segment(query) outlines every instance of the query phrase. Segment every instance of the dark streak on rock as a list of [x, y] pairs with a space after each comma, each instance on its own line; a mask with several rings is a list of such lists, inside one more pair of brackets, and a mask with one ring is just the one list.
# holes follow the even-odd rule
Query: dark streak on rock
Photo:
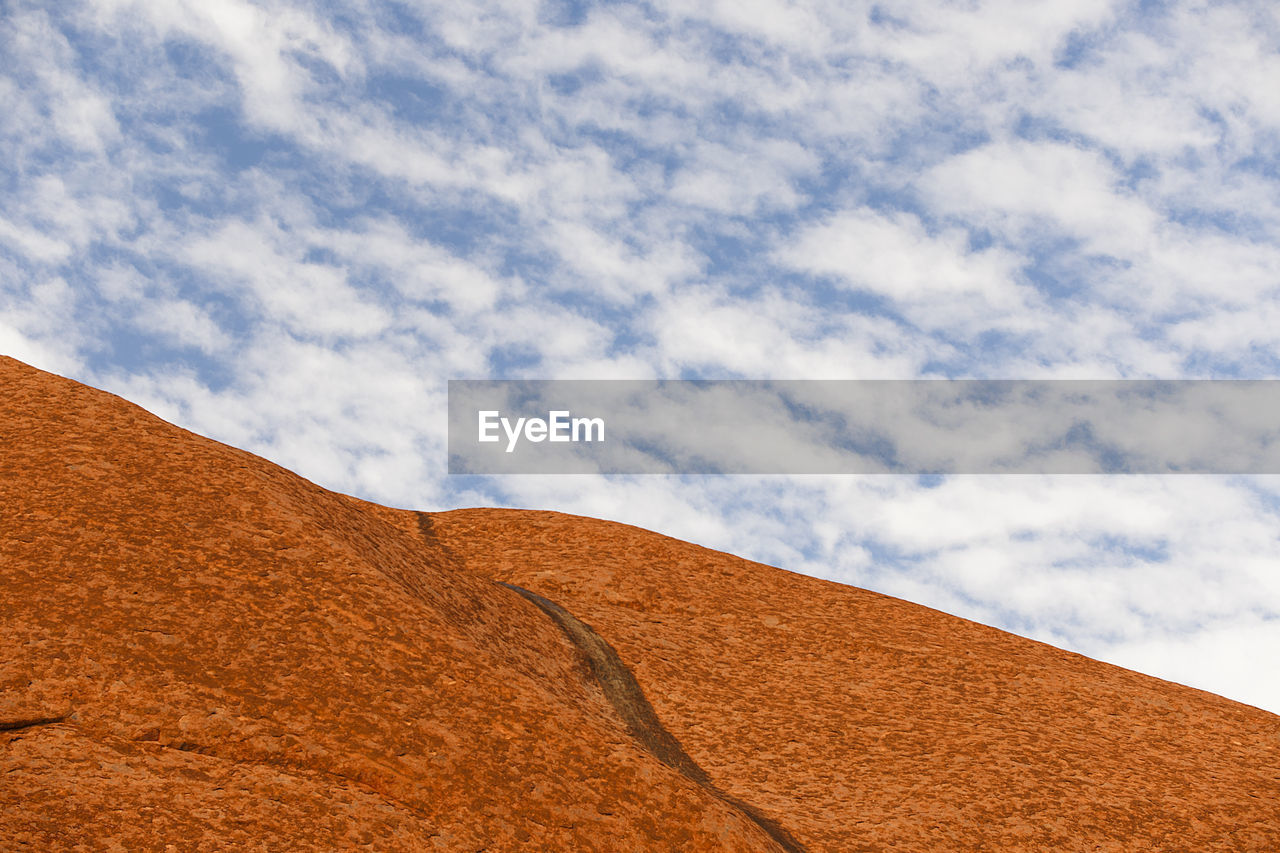
[[717, 798], [736, 809], [757, 825], [787, 853], [805, 853], [805, 849], [779, 824], [756, 809], [716, 787], [707, 774], [684, 750], [680, 743], [664, 728], [630, 670], [612, 647], [592, 629], [559, 605], [535, 593], [510, 583], [497, 582], [532, 602], [555, 622], [584, 657], [592, 674], [600, 685], [606, 697], [622, 718], [630, 734], [657, 759], [702, 787]]
[[0, 731], [16, 731], [46, 725], [54, 724], [64, 722], [67, 718], [66, 714], [61, 716], [32, 718], [0, 721]]
[[[704, 770], [687, 754], [679, 742], [665, 729], [632, 673], [609, 643], [560, 605], [522, 587], [499, 581], [499, 585], [514, 591], [534, 604], [552, 619], [584, 658], [591, 673], [599, 684], [606, 698], [620, 715], [632, 737], [660, 761], [700, 786], [714, 796], [737, 810], [758, 826], [787, 853], [807, 853], [785, 828], [750, 805], [719, 789]], [[460, 566], [462, 562], [437, 536], [431, 514], [424, 512], [415, 512], [420, 532], [429, 546], [440, 550], [449, 561]]]
[[621, 660], [614, 649], [592, 629], [556, 603], [526, 589], [504, 582], [499, 584], [513, 590], [532, 602], [551, 617], [584, 656], [592, 674], [624, 721], [630, 734], [639, 741], [658, 759], [700, 785], [710, 785], [709, 777], [683, 749], [679, 742], [665, 730], [629, 669]]
[[437, 549], [445, 556], [447, 560], [455, 565], [459, 564], [459, 560], [452, 550], [439, 539], [435, 531], [433, 520], [428, 512], [415, 512], [420, 534], [430, 546]]

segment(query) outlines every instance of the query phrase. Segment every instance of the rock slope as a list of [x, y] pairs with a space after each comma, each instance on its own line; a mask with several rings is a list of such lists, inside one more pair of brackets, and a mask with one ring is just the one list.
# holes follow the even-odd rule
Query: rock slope
[[620, 524], [540, 512], [471, 509], [432, 514], [393, 510], [326, 491], [264, 460], [176, 428], [110, 395], [0, 357], [0, 850], [572, 850], [576, 851], [1139, 850], [1280, 850], [1280, 718], [1224, 699], [1126, 671], [901, 601], [781, 571]]

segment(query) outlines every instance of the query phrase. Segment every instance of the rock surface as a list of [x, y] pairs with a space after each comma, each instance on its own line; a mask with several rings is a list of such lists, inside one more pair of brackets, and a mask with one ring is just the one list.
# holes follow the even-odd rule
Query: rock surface
[[[326, 491], [260, 458], [178, 429], [115, 397], [0, 357], [0, 850], [244, 850], [849, 851], [867, 850], [1266, 851], [1280, 849], [1280, 717], [893, 599], [781, 571], [616, 523], [538, 512], [471, 509], [429, 514], [389, 509]], [[643, 721], [614, 707], [619, 693], [582, 646], [593, 636], [614, 656], [675, 746], [645, 742]], [[505, 582], [560, 607], [583, 626], [577, 635]]]

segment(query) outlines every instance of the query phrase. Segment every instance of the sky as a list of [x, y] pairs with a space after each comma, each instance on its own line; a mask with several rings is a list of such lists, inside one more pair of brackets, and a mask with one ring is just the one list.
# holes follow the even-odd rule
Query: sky
[[283, 2], [132, 0], [54, 3], [0, 0], [0, 352], [118, 394], [179, 425], [264, 456], [326, 487], [399, 507], [522, 506], [615, 519], [800, 572], [874, 589], [1280, 713], [1280, 478], [1265, 476], [448, 476], [445, 466], [447, 379], [1201, 379], [1275, 379], [1280, 371], [1280, 11], [1260, 2], [782, 2]]

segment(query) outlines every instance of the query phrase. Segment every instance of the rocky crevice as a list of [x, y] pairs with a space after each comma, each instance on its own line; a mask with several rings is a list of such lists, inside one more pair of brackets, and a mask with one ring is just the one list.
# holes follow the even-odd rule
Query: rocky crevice
[[665, 729], [632, 673], [613, 647], [591, 628], [557, 603], [517, 585], [499, 581], [500, 585], [515, 592], [531, 602], [550, 617], [584, 658], [588, 668], [609, 702], [623, 720], [630, 735], [659, 761], [678, 772], [742, 814], [759, 827], [786, 853], [805, 853], [805, 848], [782, 826], [753, 807], [719, 789], [704, 770], [689, 756], [677, 739]]

